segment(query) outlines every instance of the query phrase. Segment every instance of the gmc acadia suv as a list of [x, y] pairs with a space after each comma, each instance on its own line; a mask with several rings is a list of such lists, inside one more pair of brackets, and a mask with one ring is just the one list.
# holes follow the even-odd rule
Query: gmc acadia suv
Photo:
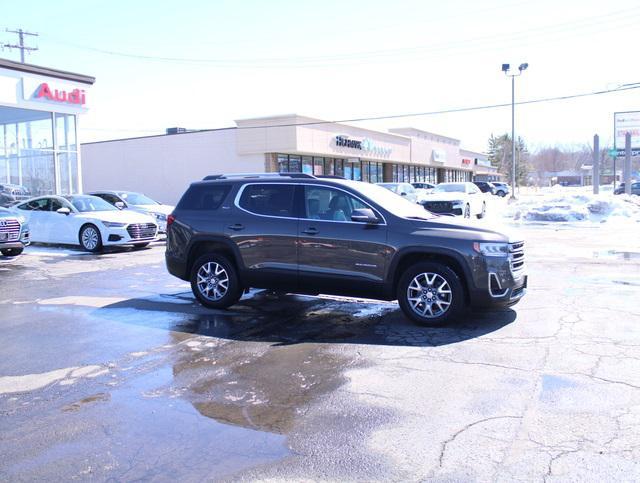
[[309, 294], [334, 294], [398, 301], [405, 315], [417, 323], [437, 326], [456, 318], [467, 307], [509, 306], [518, 302], [525, 293], [527, 282], [524, 266], [524, 244], [522, 240], [511, 240], [504, 234], [446, 216], [437, 216], [381, 187], [368, 183], [297, 173], [282, 174], [214, 175], [192, 184], [168, 219], [166, 263], [170, 273], [191, 283], [193, 293], [204, 306], [224, 309], [237, 302], [245, 290], [250, 287]]

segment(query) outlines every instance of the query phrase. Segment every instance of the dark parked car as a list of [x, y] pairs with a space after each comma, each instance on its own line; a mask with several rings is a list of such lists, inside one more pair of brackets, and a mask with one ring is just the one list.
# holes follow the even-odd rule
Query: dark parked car
[[496, 195], [497, 193], [496, 188], [492, 183], [481, 181], [474, 181], [473, 183], [479, 188], [482, 193], [492, 193], [490, 194]]
[[[631, 185], [631, 194], [636, 195], [640, 195], [640, 182], [633, 182]], [[625, 192], [625, 184], [623, 181], [616, 189], [613, 193], [617, 195], [626, 193]]]
[[447, 216], [437, 216], [383, 188], [372, 184], [296, 173], [277, 175], [222, 175], [210, 176], [190, 186], [168, 219], [166, 262], [169, 273], [191, 283], [193, 293], [204, 306], [223, 309], [234, 304], [249, 287], [313, 294], [347, 295], [398, 301], [404, 313], [415, 322], [431, 325], [443, 324], [459, 316], [466, 307], [509, 306], [518, 302], [525, 293], [527, 282], [524, 264], [524, 242], [488, 228], [479, 227]]

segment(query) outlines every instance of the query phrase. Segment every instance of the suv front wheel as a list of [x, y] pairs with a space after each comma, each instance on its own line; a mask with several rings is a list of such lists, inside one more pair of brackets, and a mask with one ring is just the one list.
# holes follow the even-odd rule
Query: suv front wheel
[[242, 288], [235, 267], [223, 256], [212, 254], [207, 254], [198, 258], [192, 267], [190, 280], [192, 291], [201, 304], [207, 307], [222, 309], [230, 307], [238, 301], [242, 295]]
[[399, 281], [397, 292], [398, 302], [405, 315], [413, 321], [421, 325], [434, 326], [444, 325], [458, 317], [465, 305], [462, 285], [456, 273], [445, 265], [435, 262], [422, 262], [409, 267], [402, 275]]

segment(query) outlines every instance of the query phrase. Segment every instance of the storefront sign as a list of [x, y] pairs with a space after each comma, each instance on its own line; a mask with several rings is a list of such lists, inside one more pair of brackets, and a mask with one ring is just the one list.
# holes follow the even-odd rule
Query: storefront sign
[[462, 158], [462, 164], [465, 165], [471, 165], [471, 159], [466, 158]]
[[72, 104], [84, 105], [86, 102], [85, 91], [76, 88], [69, 92], [61, 89], [51, 89], [47, 83], [42, 83], [38, 88], [35, 95], [35, 98], [45, 98], [51, 101], [62, 102], [66, 102]]
[[336, 146], [357, 149], [375, 156], [382, 157], [387, 157], [391, 155], [392, 149], [379, 146], [374, 143], [371, 139], [367, 138], [360, 140], [355, 140], [343, 135], [340, 135], [335, 137]]
[[46, 80], [23, 77], [22, 81], [23, 87], [23, 97], [25, 101], [41, 103], [54, 104], [73, 110], [84, 111], [87, 103], [86, 92], [84, 88], [75, 84], [53, 80]]
[[438, 163], [445, 163], [446, 161], [446, 152], [443, 150], [437, 149], [433, 149], [432, 152], [432, 161]]

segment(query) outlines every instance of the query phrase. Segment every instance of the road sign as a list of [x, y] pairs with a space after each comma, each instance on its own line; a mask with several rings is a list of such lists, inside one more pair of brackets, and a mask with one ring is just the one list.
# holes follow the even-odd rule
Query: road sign
[[626, 133], [631, 133], [631, 147], [633, 148], [640, 149], [640, 111], [629, 111], [627, 112], [614, 112], [614, 147], [618, 149], [618, 153], [620, 153], [620, 148], [625, 147], [625, 137]]
[[[613, 151], [617, 151], [617, 156], [615, 157], [625, 157], [626, 153], [625, 154], [625, 149], [619, 149], [615, 150], [611, 150]], [[632, 149], [631, 151], [631, 155], [634, 156], [640, 156], [640, 149]]]

